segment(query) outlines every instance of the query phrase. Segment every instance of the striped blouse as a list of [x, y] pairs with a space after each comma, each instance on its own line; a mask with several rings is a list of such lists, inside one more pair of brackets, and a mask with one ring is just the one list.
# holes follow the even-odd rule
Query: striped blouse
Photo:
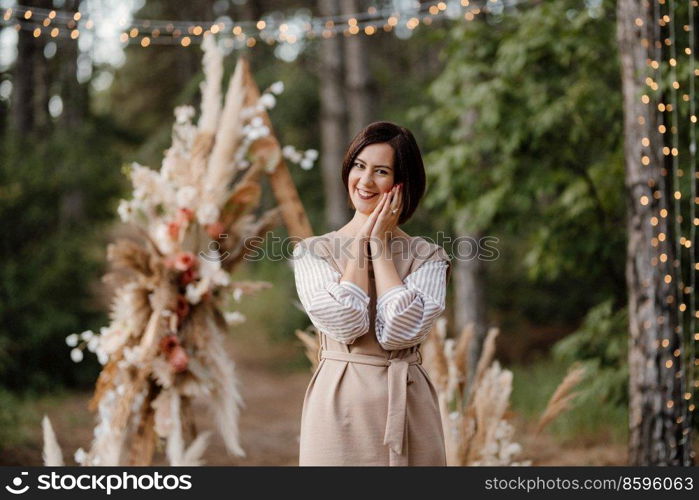
[[[309, 251], [300, 252], [303, 245], [297, 245], [293, 252], [293, 263], [297, 293], [305, 311], [316, 328], [341, 343], [350, 344], [369, 331], [369, 296], [359, 285], [347, 280], [341, 280], [341, 274], [325, 260]], [[374, 329], [379, 343], [386, 350], [403, 349], [421, 343], [429, 333], [434, 322], [445, 309], [447, 260], [432, 260], [424, 263], [415, 271], [407, 276], [403, 284], [392, 287], [377, 299]]]

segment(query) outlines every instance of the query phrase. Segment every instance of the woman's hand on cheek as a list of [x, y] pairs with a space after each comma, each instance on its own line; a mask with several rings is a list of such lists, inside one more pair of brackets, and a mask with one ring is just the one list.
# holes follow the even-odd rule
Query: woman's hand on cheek
[[[388, 244], [391, 236], [395, 231], [402, 209], [402, 185], [395, 185], [389, 192], [386, 199], [383, 203], [371, 233], [371, 242], [372, 256], [380, 254], [384, 249], [379, 247], [379, 243], [383, 248]], [[396, 212], [392, 213], [395, 208]]]

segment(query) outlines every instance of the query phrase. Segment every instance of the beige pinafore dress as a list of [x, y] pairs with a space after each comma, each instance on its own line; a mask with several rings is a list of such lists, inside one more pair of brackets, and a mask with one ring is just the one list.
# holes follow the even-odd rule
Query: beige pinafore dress
[[[444, 438], [437, 392], [421, 362], [419, 346], [390, 351], [383, 349], [375, 336], [376, 290], [373, 269], [369, 258], [370, 331], [350, 344], [343, 344], [320, 332], [319, 363], [309, 383], [304, 398], [301, 425], [299, 466], [446, 466]], [[443, 248], [420, 237], [395, 237], [392, 244], [393, 261], [402, 280], [427, 260], [448, 258]], [[323, 241], [314, 243], [317, 254], [328, 262], [340, 273], [344, 272], [348, 255], [340, 250], [349, 238], [334, 231], [325, 235], [314, 237]]]

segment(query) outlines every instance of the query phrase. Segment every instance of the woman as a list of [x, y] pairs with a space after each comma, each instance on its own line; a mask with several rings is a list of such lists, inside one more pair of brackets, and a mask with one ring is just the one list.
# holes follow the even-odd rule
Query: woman
[[445, 465], [444, 440], [437, 394], [421, 362], [419, 347], [444, 309], [446, 290], [450, 269], [450, 258], [442, 247], [419, 237], [412, 237], [397, 227], [413, 215], [425, 190], [425, 172], [419, 149], [411, 131], [389, 122], [375, 122], [366, 127], [352, 141], [343, 160], [342, 177], [355, 213], [348, 223], [336, 231], [302, 240], [294, 249], [294, 269], [297, 292], [304, 309], [319, 332], [320, 342], [319, 363], [304, 396], [300, 441], [300, 465]]

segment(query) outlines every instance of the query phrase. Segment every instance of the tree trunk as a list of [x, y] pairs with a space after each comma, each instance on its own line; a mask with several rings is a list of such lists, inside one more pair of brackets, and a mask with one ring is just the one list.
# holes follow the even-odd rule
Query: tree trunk
[[[47, 64], [43, 54], [46, 36], [45, 30], [41, 37], [34, 38], [32, 31], [22, 29], [18, 32], [17, 55], [14, 71], [12, 96], [11, 97], [11, 122], [10, 127], [16, 133], [23, 137], [39, 128], [45, 127], [49, 122], [48, 113], [48, 85]], [[21, 4], [30, 7], [50, 8], [52, 4], [51, 0], [27, 0]]]
[[454, 312], [455, 333], [457, 338], [467, 325], [472, 325], [474, 335], [469, 345], [467, 381], [472, 381], [488, 328], [486, 310], [484, 268], [482, 262], [478, 257], [478, 243], [479, 235], [457, 235], [461, 240], [466, 239], [474, 242], [474, 246], [472, 258], [464, 258], [465, 256], [454, 260], [454, 301], [456, 305]]
[[[342, 162], [345, 150], [350, 141], [346, 125], [347, 112], [343, 93], [342, 58], [340, 34], [319, 41], [320, 59], [320, 118], [321, 152], [320, 163], [324, 188], [326, 223], [328, 228], [335, 229], [344, 225], [352, 215], [347, 202], [348, 195], [341, 179]], [[318, 0], [319, 13], [323, 16], [338, 15], [337, 0]]]
[[[366, 47], [366, 43], [361, 32], [344, 38], [344, 45], [347, 105], [349, 116], [349, 132], [351, 136], [355, 135], [363, 128], [370, 123], [370, 105], [369, 82], [370, 77]], [[359, 11], [356, 0], [341, 0], [342, 13], [348, 15]]]
[[[56, 56], [59, 63], [57, 70], [61, 85], [61, 96], [64, 103], [63, 112], [60, 118], [61, 125], [67, 129], [81, 127], [88, 113], [89, 101], [88, 83], [82, 84], [77, 80], [77, 64], [79, 53], [77, 40], [65, 40], [60, 43]], [[74, 0], [65, 4], [64, 9], [71, 11], [77, 11], [80, 3]]]
[[[662, 151], [663, 139], [657, 128], [662, 121], [654, 106], [642, 103], [640, 97], [645, 91], [644, 79], [647, 72], [646, 58], [656, 59], [660, 54], [653, 54], [655, 17], [648, 2], [633, 0], [619, 0], [617, 8], [617, 32], [620, 54], [625, 117], [624, 123], [628, 238], [626, 272], [629, 312], [629, 394], [630, 398], [629, 417], [630, 434], [629, 445], [629, 458], [631, 465], [692, 465], [686, 447], [691, 447], [691, 429], [683, 440], [683, 422], [686, 418], [686, 410], [681, 392], [682, 358], [673, 354], [682, 344], [676, 331], [679, 327], [677, 308], [677, 280], [681, 278], [674, 265], [673, 242], [676, 236], [673, 227], [674, 216], [670, 176], [660, 175], [665, 161]], [[650, 164], [646, 166], [641, 163], [642, 156], [649, 156]], [[666, 234], [665, 240], [658, 241], [654, 232]], [[662, 208], [669, 210], [666, 218], [658, 215]], [[654, 228], [649, 221], [655, 216], [659, 218]], [[649, 138], [649, 146], [642, 146], [642, 138]], [[657, 257], [663, 253], [667, 255], [666, 261]], [[659, 191], [660, 197], [656, 199], [653, 191]], [[666, 284], [666, 277], [672, 281]]]
[[[456, 227], [457, 241], [471, 242], [471, 247], [463, 243], [455, 249], [460, 253], [459, 258], [455, 259], [454, 274], [454, 301], [456, 305], [454, 312], [455, 333], [457, 338], [470, 323], [473, 329], [473, 336], [469, 346], [467, 365], [468, 369], [466, 390], [470, 391], [470, 387], [488, 330], [488, 321], [486, 311], [485, 291], [486, 287], [483, 262], [479, 258], [480, 250], [479, 241], [483, 234], [469, 234]], [[472, 140], [472, 129], [478, 118], [477, 111], [469, 110], [460, 115], [460, 127], [464, 132], [462, 138], [464, 142]]]

